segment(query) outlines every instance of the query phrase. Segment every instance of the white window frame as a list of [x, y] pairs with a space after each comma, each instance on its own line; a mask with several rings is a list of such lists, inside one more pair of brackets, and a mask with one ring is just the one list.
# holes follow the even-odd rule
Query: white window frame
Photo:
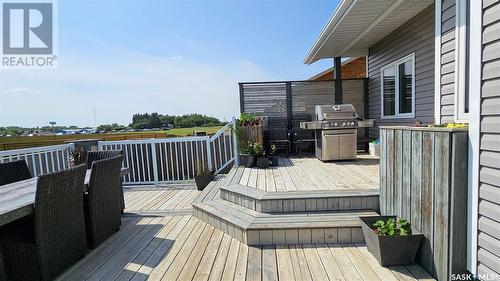
[[[406, 56], [382, 67], [380, 70], [381, 98], [381, 119], [388, 119], [411, 118], [415, 118], [415, 53]], [[411, 61], [413, 69], [412, 74], [412, 112], [408, 113], [399, 113], [399, 71], [397, 66], [402, 63], [407, 61]], [[395, 67], [395, 115], [385, 116], [384, 113], [384, 86], [383, 71], [391, 67]]]
[[458, 0], [455, 5], [456, 9], [455, 48], [455, 79], [454, 112], [454, 121], [458, 123], [467, 123], [469, 118], [469, 114], [465, 112], [465, 97], [467, 89], [466, 88], [466, 78], [467, 41], [466, 20], [467, 14], [466, 7], [467, 9], [467, 4], [465, 0]]

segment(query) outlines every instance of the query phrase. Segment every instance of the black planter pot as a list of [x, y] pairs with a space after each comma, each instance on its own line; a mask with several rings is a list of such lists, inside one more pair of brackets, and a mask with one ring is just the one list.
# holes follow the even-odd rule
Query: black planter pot
[[243, 155], [239, 155], [240, 159], [240, 165], [242, 165], [248, 168], [254, 167], [256, 165], [257, 159], [256, 155], [248, 154], [241, 154]]
[[377, 220], [381, 220], [385, 221], [390, 218], [396, 219], [396, 216], [375, 216], [371, 217], [360, 217], [361, 223], [366, 245], [369, 252], [377, 259], [381, 266], [396, 265], [407, 265], [413, 263], [421, 242], [424, 236], [422, 234], [416, 233], [412, 228], [412, 235], [401, 236], [397, 235], [391, 236], [379, 236], [374, 230], [372, 226]]
[[205, 175], [200, 176], [196, 176], [194, 177], [196, 184], [198, 190], [202, 190], [213, 180], [214, 176], [213, 171], [212, 173]]
[[278, 163], [279, 157], [275, 155], [271, 155], [270, 157], [269, 155], [270, 165], [273, 166], [278, 166]]
[[270, 165], [270, 161], [268, 157], [258, 157], [257, 160], [257, 165], [260, 169], [264, 169], [268, 167]]

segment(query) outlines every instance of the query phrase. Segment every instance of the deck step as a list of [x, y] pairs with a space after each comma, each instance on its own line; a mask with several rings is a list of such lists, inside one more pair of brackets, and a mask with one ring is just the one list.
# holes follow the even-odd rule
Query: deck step
[[274, 213], [264, 213], [241, 206], [225, 200], [218, 199], [210, 201], [192, 203], [194, 216], [248, 245], [306, 244], [315, 243], [347, 243], [364, 242], [359, 217], [364, 216], [374, 216], [379, 215], [372, 211], [364, 211], [360, 210], [344, 211], [300, 212]]
[[260, 212], [267, 213], [313, 212], [363, 210], [379, 212], [379, 191], [367, 189], [359, 190], [352, 189], [340, 190], [302, 191], [272, 192], [268, 192], [238, 184], [233, 184], [220, 187], [220, 198], [246, 208]]

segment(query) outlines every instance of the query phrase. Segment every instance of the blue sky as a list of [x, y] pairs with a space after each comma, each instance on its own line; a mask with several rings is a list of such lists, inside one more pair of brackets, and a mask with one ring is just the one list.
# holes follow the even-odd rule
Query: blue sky
[[337, 5], [337, 1], [115, 1], [73, 1], [59, 0], [59, 67], [55, 70], [32, 71], [20, 70], [1, 70], [0, 125], [42, 126], [54, 119], [59, 124], [93, 125], [92, 111], [95, 107], [99, 124], [114, 122], [128, 124], [133, 113], [155, 111], [167, 114], [200, 113], [213, 115], [226, 120], [238, 113], [238, 92], [237, 81], [294, 80], [306, 79], [332, 65], [332, 60], [321, 61], [309, 66], [302, 63], [304, 57]]

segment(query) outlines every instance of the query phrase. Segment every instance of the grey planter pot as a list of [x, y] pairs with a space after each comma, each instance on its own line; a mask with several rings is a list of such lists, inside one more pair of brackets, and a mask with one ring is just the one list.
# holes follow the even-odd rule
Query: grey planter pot
[[210, 174], [206, 175], [198, 176], [194, 176], [195, 182], [198, 190], [202, 190], [212, 181], [214, 177], [214, 173], [212, 171]]
[[270, 157], [269, 155], [270, 165], [273, 166], [278, 166], [279, 157], [275, 155], [271, 155]]
[[395, 265], [407, 265], [413, 263], [417, 252], [424, 236], [422, 234], [416, 233], [412, 228], [412, 235], [402, 236], [397, 235], [393, 236], [380, 236], [373, 230], [372, 225], [378, 220], [386, 220], [390, 218], [396, 218], [396, 216], [375, 216], [371, 217], [360, 217], [363, 232], [367, 249], [377, 260], [382, 266]]
[[261, 169], [265, 169], [270, 165], [270, 161], [268, 157], [259, 157], [257, 160], [257, 166]]
[[240, 158], [240, 164], [248, 168], [254, 167], [255, 166], [257, 162], [257, 158], [256, 155], [247, 154], [243, 154], [239, 156]]

